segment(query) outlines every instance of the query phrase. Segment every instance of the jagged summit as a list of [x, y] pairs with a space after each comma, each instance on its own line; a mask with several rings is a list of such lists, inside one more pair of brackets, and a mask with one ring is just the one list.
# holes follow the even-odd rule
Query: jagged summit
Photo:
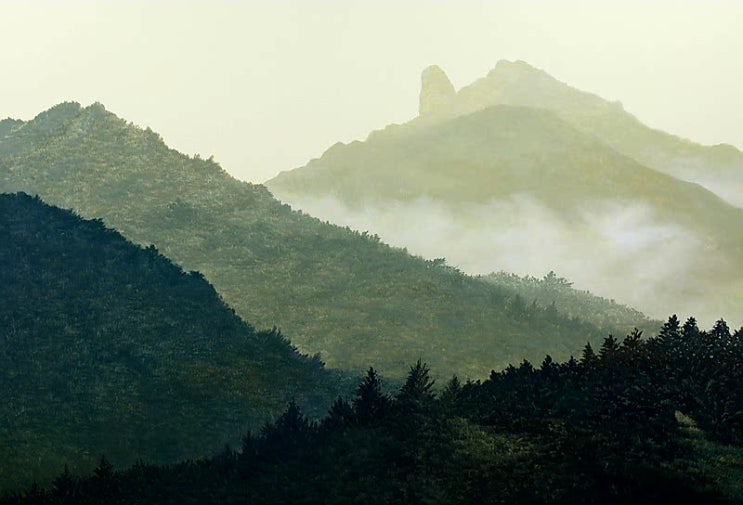
[[503, 59], [497, 62], [495, 67], [489, 72], [488, 77], [502, 75], [524, 75], [528, 74], [539, 75], [547, 75], [545, 72], [537, 68], [522, 60], [518, 60], [512, 61]]
[[543, 94], [552, 95], [555, 89], [561, 90], [568, 87], [542, 70], [534, 67], [522, 60], [500, 60], [490, 72], [483, 78], [470, 85], [466, 86], [457, 92], [444, 71], [438, 65], [431, 65], [422, 71], [419, 110], [419, 116], [426, 118], [434, 117], [439, 120], [447, 119], [454, 116], [468, 114], [500, 103], [520, 105], [527, 105], [533, 94], [539, 97]]
[[10, 119], [0, 122], [0, 133], [8, 133], [12, 130], [23, 129], [23, 135], [51, 135], [61, 128], [65, 128], [73, 122], [89, 123], [100, 120], [116, 120], [122, 122], [116, 115], [106, 110], [103, 104], [96, 102], [84, 107], [80, 103], [73, 101], [68, 101], [57, 104], [35, 116], [31, 121], [27, 121]]
[[446, 73], [438, 65], [431, 65], [423, 70], [421, 77], [421, 89], [419, 107], [419, 115], [424, 116], [433, 114], [439, 111], [453, 101], [456, 96], [456, 92]]
[[78, 115], [82, 108], [80, 104], [76, 102], [64, 102], [53, 106], [47, 110], [40, 113], [30, 122], [25, 123], [33, 125], [33, 130], [41, 133], [45, 132], [49, 133], [57, 128], [65, 122]]

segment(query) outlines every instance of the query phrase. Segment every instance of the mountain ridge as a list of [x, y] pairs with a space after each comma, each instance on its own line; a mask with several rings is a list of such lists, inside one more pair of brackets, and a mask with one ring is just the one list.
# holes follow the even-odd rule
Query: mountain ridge
[[[463, 376], [478, 377], [487, 374], [493, 363], [503, 365], [526, 358], [537, 360], [547, 351], [560, 358], [579, 352], [587, 337], [599, 339], [608, 331], [626, 332], [627, 328], [601, 328], [557, 314], [554, 318], [530, 321], [508, 311], [508, 300], [517, 293], [504, 287], [490, 286], [437, 263], [410, 256], [405, 250], [388, 247], [376, 236], [322, 223], [275, 200], [266, 188], [234, 180], [214, 161], [184, 156], [166, 146], [155, 132], [139, 129], [97, 106], [84, 108], [60, 121], [53, 135], [40, 134], [31, 124], [17, 128], [11, 138], [0, 139], [0, 190], [33, 192], [57, 206], [74, 209], [83, 216], [100, 218], [137, 244], [155, 244], [160, 251], [185, 269], [201, 271], [239, 315], [256, 327], [280, 326], [303, 353], [320, 354], [329, 367], [360, 371], [373, 364], [389, 376], [404, 375], [410, 362], [424, 356], [445, 374], [456, 372]], [[53, 113], [70, 113], [70, 105]], [[635, 325], [653, 324], [644, 319]]]
[[610, 102], [595, 94], [576, 89], [521, 60], [514, 62], [501, 60], [486, 76], [460, 89], [433, 118], [444, 119], [477, 111], [495, 104], [524, 105], [552, 110], [574, 127], [593, 135], [617, 150], [626, 154], [647, 166], [678, 178], [698, 183], [719, 194], [730, 203], [743, 208], [743, 199], [740, 195], [743, 188], [743, 152], [734, 146], [727, 144], [704, 146], [687, 139], [645, 126], [636, 116], [624, 110], [620, 102]]

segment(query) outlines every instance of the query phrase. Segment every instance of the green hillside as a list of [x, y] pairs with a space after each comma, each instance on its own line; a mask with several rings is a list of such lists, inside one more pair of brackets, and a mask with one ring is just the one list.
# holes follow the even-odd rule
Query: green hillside
[[213, 161], [187, 157], [168, 148], [154, 132], [144, 131], [114, 116], [98, 104], [85, 108], [69, 103], [54, 107], [33, 120], [15, 126], [0, 141], [0, 190], [36, 193], [50, 203], [75, 210], [85, 217], [98, 217], [136, 243], [155, 244], [159, 251], [186, 269], [202, 271], [223, 298], [243, 318], [258, 328], [279, 326], [304, 353], [319, 353], [328, 366], [351, 370], [364, 369], [373, 363], [390, 376], [402, 376], [408, 363], [422, 356], [447, 375], [457, 370], [462, 376], [482, 377], [494, 367], [524, 358], [539, 359], [546, 351], [561, 359], [578, 352], [587, 338], [599, 339], [609, 331], [626, 332], [628, 328], [600, 328], [557, 314], [534, 319], [512, 309], [509, 301], [517, 293], [473, 279], [436, 261], [426, 261], [385, 245], [377, 237], [326, 224], [290, 209], [273, 198], [265, 188], [234, 180]]
[[73, 472], [92, 470], [103, 453], [117, 465], [130, 465], [138, 458], [163, 463], [215, 453], [228, 441], [237, 443], [249, 428], [255, 429], [278, 414], [292, 398], [321, 414], [341, 389], [338, 381], [317, 360], [298, 354], [278, 332], [258, 332], [236, 316], [199, 272], [184, 273], [152, 247], [139, 248], [97, 220], [88, 221], [23, 194], [0, 196], [0, 397], [0, 490], [55, 476], [67, 462]]

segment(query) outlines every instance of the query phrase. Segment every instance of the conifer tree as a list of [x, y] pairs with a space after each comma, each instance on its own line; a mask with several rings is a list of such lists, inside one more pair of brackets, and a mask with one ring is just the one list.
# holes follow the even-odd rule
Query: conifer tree
[[374, 368], [370, 367], [362, 382], [358, 387], [356, 391], [356, 397], [353, 401], [353, 411], [357, 422], [362, 425], [366, 425], [378, 421], [386, 415], [391, 403], [389, 397], [382, 392], [381, 385], [381, 380]]
[[613, 362], [617, 356], [619, 345], [617, 339], [613, 335], [609, 335], [609, 336], [605, 338], [599, 352], [599, 360], [605, 365]]
[[439, 400], [443, 407], [450, 410], [454, 408], [461, 397], [462, 393], [462, 384], [456, 375], [453, 375], [439, 395]]
[[663, 325], [657, 337], [663, 348], [669, 347], [681, 337], [681, 327], [680, 322], [676, 314], [673, 314]]
[[582, 352], [580, 363], [585, 369], [589, 369], [593, 367], [596, 362], [597, 358], [595, 353], [589, 341], [584, 348]]
[[67, 464], [65, 463], [63, 473], [56, 477], [52, 483], [52, 494], [56, 500], [63, 504], [72, 503], [75, 487], [75, 480], [71, 475]]
[[355, 418], [353, 409], [349, 403], [339, 395], [332, 405], [326, 417], [321, 424], [322, 429], [326, 431], [331, 431], [348, 426], [354, 422]]
[[405, 382], [396, 398], [396, 403], [403, 407], [403, 409], [411, 409], [420, 410], [425, 409], [433, 403], [435, 396], [432, 390], [435, 382], [430, 376], [430, 371], [427, 365], [419, 359], [414, 366], [412, 366]]

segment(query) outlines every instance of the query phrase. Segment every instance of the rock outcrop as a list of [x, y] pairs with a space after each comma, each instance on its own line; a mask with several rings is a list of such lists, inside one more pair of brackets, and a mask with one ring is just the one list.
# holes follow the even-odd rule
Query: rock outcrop
[[456, 92], [451, 82], [443, 70], [435, 65], [427, 67], [422, 73], [421, 80], [422, 85], [420, 94], [419, 111], [420, 116], [428, 116], [437, 113], [446, 107], [456, 96]]

